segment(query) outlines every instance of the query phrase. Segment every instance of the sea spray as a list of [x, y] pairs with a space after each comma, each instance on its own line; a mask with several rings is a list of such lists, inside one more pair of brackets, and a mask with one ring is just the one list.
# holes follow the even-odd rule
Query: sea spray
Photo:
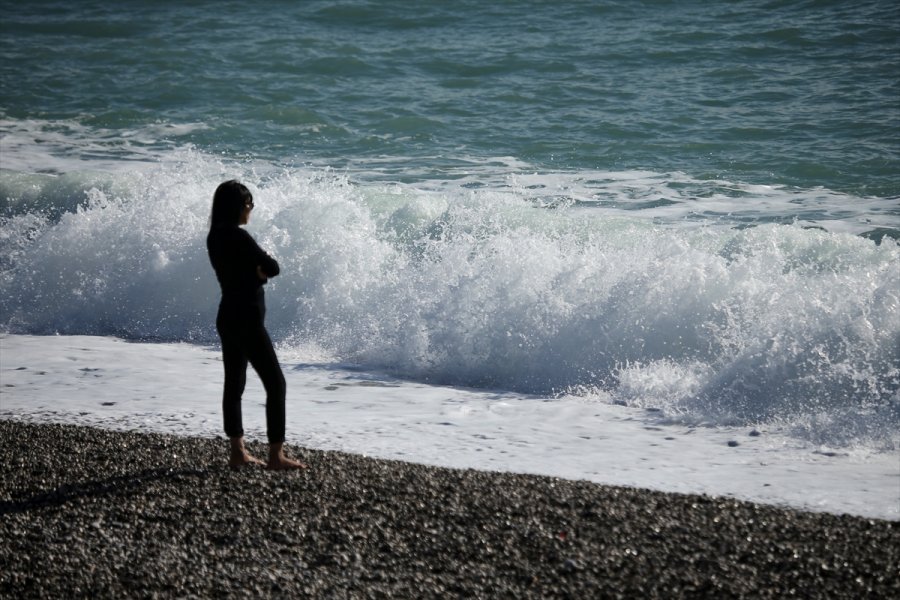
[[851, 234], [770, 223], [748, 228], [725, 219], [692, 226], [575, 203], [543, 204], [513, 186], [425, 185], [357, 181], [345, 173], [309, 168], [227, 164], [189, 149], [179, 158], [149, 169], [99, 175], [35, 176], [23, 187], [20, 174], [2, 173], [6, 197], [0, 229], [2, 323], [8, 332], [116, 335], [128, 338], [216, 343], [213, 321], [219, 294], [204, 250], [211, 193], [219, 181], [237, 175], [251, 186], [258, 201], [248, 229], [281, 262], [282, 274], [267, 285], [268, 327], [282, 347], [315, 344], [337, 359], [427, 382], [512, 390], [543, 395], [578, 394], [626, 404], [658, 408], [670, 417], [698, 421], [784, 424], [815, 440], [843, 444], [867, 440], [889, 445], [900, 419], [900, 246], [888, 236], [879, 243]]

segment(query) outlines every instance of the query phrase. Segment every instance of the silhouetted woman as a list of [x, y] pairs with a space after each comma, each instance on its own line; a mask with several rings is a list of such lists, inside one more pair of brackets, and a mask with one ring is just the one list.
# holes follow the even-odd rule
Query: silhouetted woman
[[254, 205], [252, 195], [246, 186], [232, 179], [219, 185], [214, 194], [210, 231], [207, 238], [208, 254], [221, 288], [222, 294], [216, 324], [221, 341], [225, 374], [223, 404], [225, 433], [230, 437], [231, 454], [229, 464], [235, 468], [250, 464], [263, 465], [262, 461], [249, 454], [244, 445], [241, 406], [242, 395], [245, 387], [248, 361], [261, 378], [266, 392], [266, 413], [269, 456], [266, 466], [271, 469], [293, 469], [306, 466], [284, 456], [286, 384], [270, 338], [264, 326], [265, 308], [263, 283], [280, 273], [279, 264], [260, 248], [250, 234], [239, 226], [247, 224]]

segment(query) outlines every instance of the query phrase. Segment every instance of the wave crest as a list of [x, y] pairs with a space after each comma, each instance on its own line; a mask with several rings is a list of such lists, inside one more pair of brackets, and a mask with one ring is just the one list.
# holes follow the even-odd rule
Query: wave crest
[[[269, 328], [282, 345], [314, 343], [344, 360], [430, 382], [555, 394], [601, 390], [608, 400], [661, 408], [669, 414], [721, 421], [794, 423], [810, 436], [821, 434], [821, 422], [834, 423], [829, 439], [840, 439], [848, 430], [884, 440], [900, 421], [900, 272], [900, 246], [888, 237], [879, 244], [859, 236], [771, 224], [743, 230], [719, 225], [688, 229], [576, 205], [545, 208], [507, 188], [431, 188], [382, 183], [360, 185], [327, 170], [247, 168], [240, 174], [259, 200], [249, 229], [281, 263], [282, 275], [268, 284]], [[4, 327], [11, 332], [113, 335], [135, 338], [215, 343], [213, 323], [218, 291], [204, 248], [211, 192], [221, 180], [235, 176], [235, 167], [191, 151], [148, 172], [72, 177], [67, 185], [32, 175], [41, 193], [9, 199], [0, 223], [0, 303]], [[2, 184], [10, 190], [12, 176], [5, 172]]]

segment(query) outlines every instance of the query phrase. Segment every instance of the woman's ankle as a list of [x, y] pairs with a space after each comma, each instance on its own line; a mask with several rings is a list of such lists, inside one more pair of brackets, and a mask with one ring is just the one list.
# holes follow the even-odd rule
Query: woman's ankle
[[230, 444], [230, 449], [232, 454], [241, 454], [246, 452], [243, 436], [237, 436], [229, 438]]
[[275, 443], [269, 443], [269, 456], [270, 460], [284, 457], [283, 448], [283, 442], [279, 442]]

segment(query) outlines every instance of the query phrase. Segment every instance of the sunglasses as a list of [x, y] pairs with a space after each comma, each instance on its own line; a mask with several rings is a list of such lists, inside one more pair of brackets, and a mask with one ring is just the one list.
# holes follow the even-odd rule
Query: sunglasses
[[246, 201], [245, 206], [246, 208], [253, 209], [254, 207], [254, 203], [252, 200], [247, 202]]

